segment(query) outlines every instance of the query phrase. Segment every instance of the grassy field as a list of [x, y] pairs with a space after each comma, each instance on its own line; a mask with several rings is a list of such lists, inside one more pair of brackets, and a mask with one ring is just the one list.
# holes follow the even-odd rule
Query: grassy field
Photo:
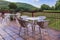
[[60, 13], [60, 10], [44, 10], [44, 12], [55, 13]]
[[[47, 18], [45, 19], [49, 20], [49, 27], [57, 30], [60, 30], [60, 13], [48, 13], [36, 12], [38, 13], [34, 13], [34, 16], [46, 16]], [[24, 12], [23, 15], [33, 16], [31, 15], [33, 14], [25, 12]]]

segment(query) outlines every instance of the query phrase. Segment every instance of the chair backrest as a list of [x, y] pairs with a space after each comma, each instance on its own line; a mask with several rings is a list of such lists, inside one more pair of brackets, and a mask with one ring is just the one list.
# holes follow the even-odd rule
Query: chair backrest
[[39, 21], [41, 22], [37, 22], [37, 23], [41, 28], [45, 28], [48, 27], [48, 21]]
[[27, 27], [27, 21], [21, 20], [19, 20], [19, 22], [22, 28], [23, 27]]
[[48, 27], [49, 21], [47, 20], [45, 21], [44, 22], [44, 27]]
[[44, 25], [43, 24], [45, 23], [43, 22], [37, 22], [37, 23], [41, 28], [45, 28], [43, 27]]
[[16, 14], [18, 19], [19, 18], [20, 18], [21, 13], [17, 12]]

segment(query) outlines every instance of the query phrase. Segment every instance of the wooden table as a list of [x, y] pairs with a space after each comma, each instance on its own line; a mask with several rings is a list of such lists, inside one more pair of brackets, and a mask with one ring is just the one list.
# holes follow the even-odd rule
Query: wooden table
[[31, 20], [32, 22], [32, 36], [36, 35], [35, 34], [35, 21], [40, 19], [37, 17], [29, 17], [25, 19], [27, 20]]

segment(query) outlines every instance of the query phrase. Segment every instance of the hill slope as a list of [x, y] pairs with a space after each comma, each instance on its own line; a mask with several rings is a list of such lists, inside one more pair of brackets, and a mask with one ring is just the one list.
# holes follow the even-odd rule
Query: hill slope
[[[29, 4], [17, 2], [16, 3], [18, 7], [22, 7], [27, 8], [25, 7], [30, 8], [37, 8]], [[0, 1], [0, 8], [3, 7], [8, 7], [8, 6], [10, 2], [6, 1]]]

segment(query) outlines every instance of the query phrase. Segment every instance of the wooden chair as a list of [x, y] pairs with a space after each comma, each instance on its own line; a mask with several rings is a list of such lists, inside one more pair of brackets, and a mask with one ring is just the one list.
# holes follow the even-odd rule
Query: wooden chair
[[22, 28], [23, 27], [27, 27], [27, 21], [21, 20], [19, 20], [19, 22]]
[[37, 24], [39, 27], [39, 33], [41, 37], [41, 40], [44, 38], [42, 38], [41, 29], [43, 29], [48, 27], [48, 22], [50, 21], [45, 20], [43, 21], [37, 22]]
[[43, 27], [44, 25], [43, 24], [45, 23], [43, 22], [37, 22], [37, 23], [41, 28], [45, 28]]
[[24, 20], [19, 19], [21, 20], [18, 20], [21, 26], [20, 27], [19, 34], [20, 36], [21, 28], [24, 28], [24, 34], [25, 36], [28, 35], [28, 26], [27, 28], [28, 22]]
[[48, 21], [46, 20], [42, 21], [36, 23], [42, 28], [44, 28], [48, 27]]

